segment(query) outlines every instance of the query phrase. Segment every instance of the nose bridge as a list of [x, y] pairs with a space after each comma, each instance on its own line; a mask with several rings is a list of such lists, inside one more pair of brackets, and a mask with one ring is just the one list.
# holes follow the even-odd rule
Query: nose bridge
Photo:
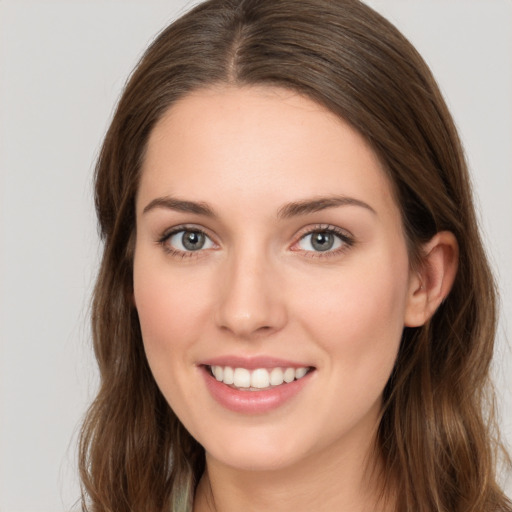
[[269, 334], [282, 328], [286, 320], [286, 308], [278, 286], [279, 278], [276, 266], [268, 252], [260, 245], [254, 243], [232, 249], [230, 256], [226, 259], [224, 271], [220, 277], [222, 281], [221, 286], [222, 291], [218, 305], [217, 322], [220, 328], [231, 331], [236, 337], [246, 338], [265, 333]]

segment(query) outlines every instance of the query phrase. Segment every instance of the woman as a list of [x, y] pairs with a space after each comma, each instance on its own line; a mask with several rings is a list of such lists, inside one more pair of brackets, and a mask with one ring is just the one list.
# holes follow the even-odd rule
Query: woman
[[96, 170], [96, 205], [105, 245], [94, 298], [93, 332], [102, 385], [83, 428], [81, 447], [84, 508], [93, 511], [326, 510], [473, 511], [512, 510], [495, 479], [497, 444], [491, 416], [488, 376], [496, 322], [494, 285], [477, 230], [466, 166], [454, 124], [427, 66], [407, 41], [385, 20], [359, 1], [295, 0], [214, 0], [203, 3], [162, 32], [143, 57], [127, 85], [108, 132]]

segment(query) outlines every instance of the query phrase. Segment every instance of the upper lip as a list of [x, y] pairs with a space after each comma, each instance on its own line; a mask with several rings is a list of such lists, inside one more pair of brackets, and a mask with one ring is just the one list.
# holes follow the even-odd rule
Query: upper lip
[[270, 356], [258, 356], [244, 357], [233, 355], [227, 355], [225, 356], [220, 356], [208, 359], [200, 362], [200, 365], [209, 366], [228, 366], [234, 368], [244, 368], [248, 369], [269, 368], [281, 367], [284, 368], [300, 368], [304, 367], [308, 368], [312, 365], [305, 363], [283, 359]]

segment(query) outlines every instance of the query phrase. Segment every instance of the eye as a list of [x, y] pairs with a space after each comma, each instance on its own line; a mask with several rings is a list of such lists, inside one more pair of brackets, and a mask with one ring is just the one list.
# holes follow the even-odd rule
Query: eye
[[304, 251], [321, 253], [324, 252], [335, 252], [353, 244], [352, 240], [350, 237], [334, 228], [324, 228], [311, 231], [301, 237], [297, 245], [299, 249]]
[[193, 252], [213, 248], [215, 243], [202, 231], [195, 229], [181, 229], [178, 231], [174, 231], [164, 237], [161, 241], [169, 251], [173, 252]]

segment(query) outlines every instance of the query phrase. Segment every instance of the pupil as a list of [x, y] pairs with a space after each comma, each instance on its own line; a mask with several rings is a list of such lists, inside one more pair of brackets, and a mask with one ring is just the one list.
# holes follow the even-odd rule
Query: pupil
[[201, 249], [204, 246], [205, 238], [203, 234], [199, 232], [184, 232], [182, 239], [183, 246], [187, 249], [192, 251]]
[[317, 232], [312, 235], [312, 245], [316, 250], [321, 251], [325, 251], [331, 249], [334, 243], [334, 238], [331, 233], [321, 232]]

